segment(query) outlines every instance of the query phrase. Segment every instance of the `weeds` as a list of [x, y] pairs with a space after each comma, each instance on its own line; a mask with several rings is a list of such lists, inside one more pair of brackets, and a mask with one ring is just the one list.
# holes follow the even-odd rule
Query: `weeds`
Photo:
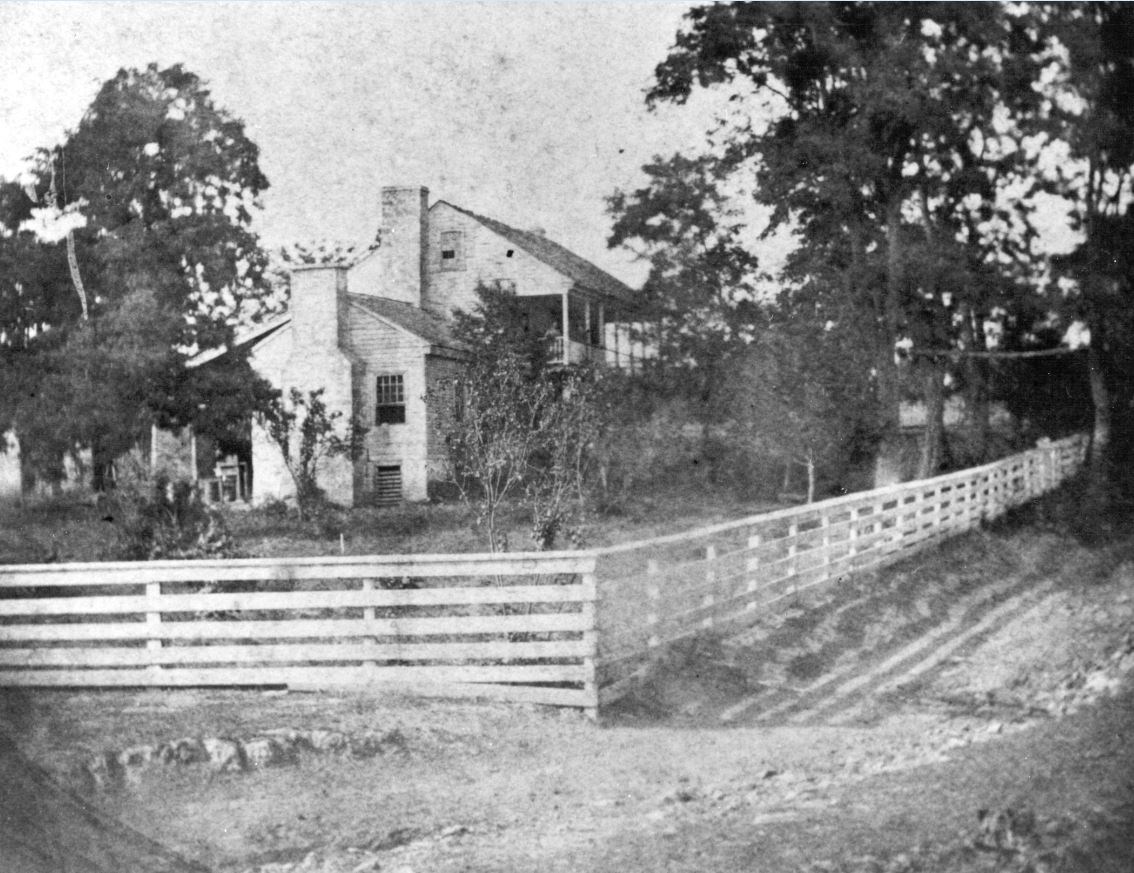
[[166, 475], [121, 477], [117, 486], [105, 502], [109, 518], [115, 524], [116, 538], [109, 547], [107, 558], [123, 560], [147, 560], [239, 557], [241, 553], [220, 512], [204, 503], [197, 488], [191, 482], [170, 480]]

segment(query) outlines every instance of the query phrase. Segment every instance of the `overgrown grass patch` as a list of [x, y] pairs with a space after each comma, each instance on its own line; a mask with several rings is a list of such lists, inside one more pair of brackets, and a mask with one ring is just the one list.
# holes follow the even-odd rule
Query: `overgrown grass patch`
[[[314, 517], [302, 519], [280, 502], [254, 507], [221, 507], [226, 523], [242, 554], [252, 557], [291, 557], [342, 554], [439, 554], [489, 551], [485, 532], [477, 526], [474, 512], [459, 502], [408, 503], [389, 508], [363, 507], [354, 508], [328, 507]], [[0, 505], [0, 564], [114, 560], [111, 545], [118, 540], [118, 520], [109, 502], [78, 493]], [[777, 504], [737, 494], [729, 487], [677, 481], [645, 488], [627, 498], [610, 514], [595, 510], [586, 515], [583, 546], [598, 547], [682, 531], [775, 509]], [[516, 502], [504, 508], [501, 521], [511, 551], [533, 550], [530, 519], [526, 507]], [[556, 547], [571, 548], [565, 541]]]

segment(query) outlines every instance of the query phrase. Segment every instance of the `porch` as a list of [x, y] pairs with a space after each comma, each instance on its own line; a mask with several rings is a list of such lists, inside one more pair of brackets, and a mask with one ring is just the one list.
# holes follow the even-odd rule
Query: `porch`
[[624, 315], [613, 308], [610, 301], [594, 298], [588, 294], [574, 289], [559, 295], [524, 296], [526, 329], [546, 338], [548, 359], [551, 364], [565, 366], [587, 363], [633, 370], [642, 357], [640, 344], [631, 343], [629, 327]]

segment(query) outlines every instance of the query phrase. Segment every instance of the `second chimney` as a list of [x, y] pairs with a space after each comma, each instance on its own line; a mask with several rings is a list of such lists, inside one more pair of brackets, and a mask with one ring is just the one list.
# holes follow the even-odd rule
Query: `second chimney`
[[418, 306], [422, 304], [422, 287], [426, 269], [426, 244], [428, 237], [428, 189], [423, 187], [384, 187], [381, 191], [381, 222], [379, 256], [381, 266], [381, 295]]

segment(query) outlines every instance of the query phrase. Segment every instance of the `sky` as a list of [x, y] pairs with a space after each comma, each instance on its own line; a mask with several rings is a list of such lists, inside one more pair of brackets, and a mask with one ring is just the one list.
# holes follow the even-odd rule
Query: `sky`
[[268, 246], [321, 239], [368, 243], [378, 226], [379, 189], [385, 185], [425, 185], [434, 199], [444, 199], [522, 228], [538, 228], [628, 282], [640, 283], [646, 269], [630, 252], [606, 248], [610, 224], [604, 201], [614, 190], [643, 184], [640, 167], [653, 156], [701, 143], [713, 113], [712, 96], [690, 106], [646, 112], [644, 91], [673, 41], [688, 3], [648, 2], [188, 2], [0, 2], [0, 177], [13, 178], [34, 148], [53, 145], [77, 124], [101, 85], [121, 68], [180, 62], [207, 81], [218, 104], [246, 123], [247, 133], [261, 148], [261, 167], [271, 183], [255, 226]]

